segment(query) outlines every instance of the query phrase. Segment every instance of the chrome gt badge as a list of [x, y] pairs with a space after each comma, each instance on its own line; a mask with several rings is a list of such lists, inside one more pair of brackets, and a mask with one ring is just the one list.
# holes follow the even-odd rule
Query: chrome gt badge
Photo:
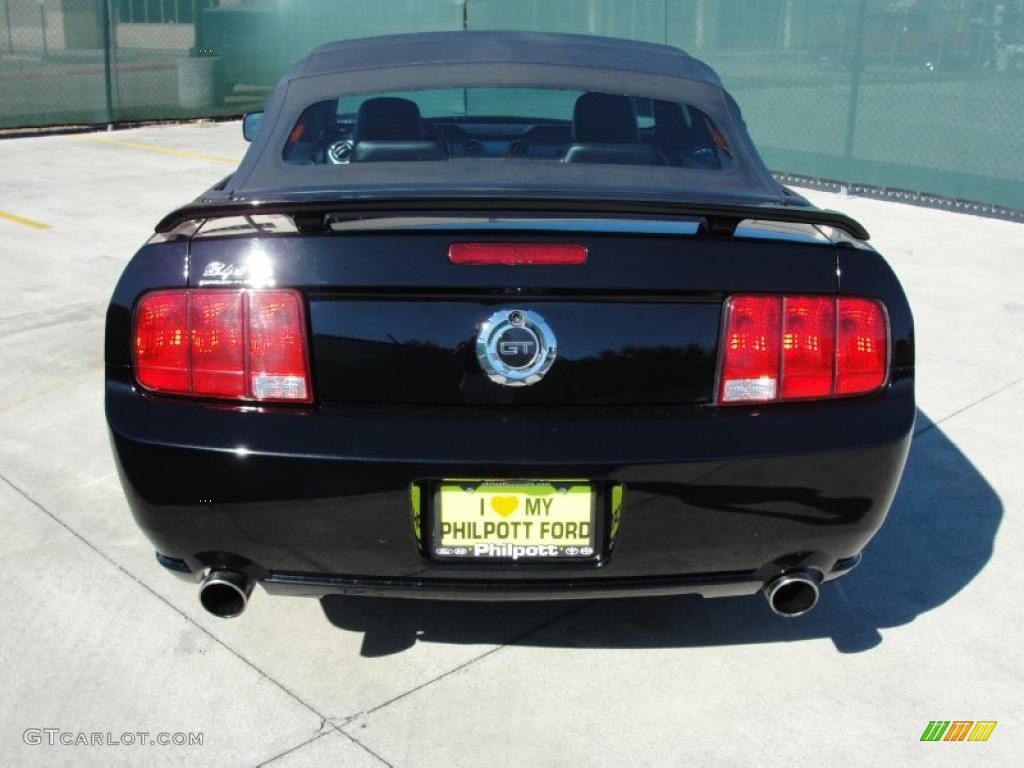
[[477, 358], [482, 368], [492, 382], [507, 386], [527, 386], [540, 381], [550, 368], [557, 356], [557, 343], [554, 333], [540, 315], [534, 312], [522, 310], [501, 310], [482, 323], [476, 341]]

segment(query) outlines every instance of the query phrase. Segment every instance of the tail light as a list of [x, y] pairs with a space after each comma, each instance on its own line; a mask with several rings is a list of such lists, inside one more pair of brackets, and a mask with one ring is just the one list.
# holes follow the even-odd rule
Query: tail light
[[585, 263], [587, 254], [586, 246], [578, 244], [508, 243], [454, 243], [449, 246], [449, 261], [454, 264], [475, 265], [580, 265]]
[[727, 299], [724, 311], [724, 327], [717, 399], [719, 405], [815, 399], [865, 394], [882, 388], [887, 378], [889, 336], [884, 306], [873, 299], [818, 296], [736, 295]]
[[200, 290], [159, 291], [143, 295], [136, 308], [134, 334], [134, 359], [136, 380], [143, 388], [162, 393], [265, 402], [311, 402], [312, 398], [306, 343], [306, 334], [302, 300], [298, 292], [287, 290]]

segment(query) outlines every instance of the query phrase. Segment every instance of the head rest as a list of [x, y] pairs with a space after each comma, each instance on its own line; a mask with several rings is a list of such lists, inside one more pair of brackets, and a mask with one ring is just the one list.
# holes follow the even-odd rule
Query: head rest
[[419, 108], [416, 103], [407, 99], [392, 97], [377, 97], [363, 101], [358, 111], [353, 131], [354, 142], [365, 141], [418, 141], [422, 139], [423, 129]]
[[579, 96], [575, 103], [573, 119], [573, 143], [635, 143], [639, 141], [637, 122], [632, 100], [627, 96], [588, 92]]

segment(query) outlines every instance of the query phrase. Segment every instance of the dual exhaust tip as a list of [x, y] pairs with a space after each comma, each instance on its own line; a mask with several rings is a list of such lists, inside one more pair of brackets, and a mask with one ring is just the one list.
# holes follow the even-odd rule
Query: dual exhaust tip
[[[772, 611], [777, 615], [788, 618], [793, 618], [804, 615], [814, 608], [818, 601], [820, 577], [807, 570], [797, 570], [783, 573], [766, 582], [762, 591]], [[222, 618], [230, 618], [240, 616], [246, 608], [253, 588], [253, 581], [242, 572], [231, 570], [212, 570], [202, 581], [199, 591], [201, 604], [209, 613]]]
[[203, 580], [199, 589], [200, 604], [210, 613], [221, 618], [230, 618], [240, 616], [247, 606], [253, 587], [253, 581], [241, 572], [232, 570], [212, 570]]
[[762, 592], [771, 609], [776, 615], [788, 618], [800, 617], [812, 610], [818, 602], [820, 577], [808, 570], [796, 570], [783, 573], [766, 582]]

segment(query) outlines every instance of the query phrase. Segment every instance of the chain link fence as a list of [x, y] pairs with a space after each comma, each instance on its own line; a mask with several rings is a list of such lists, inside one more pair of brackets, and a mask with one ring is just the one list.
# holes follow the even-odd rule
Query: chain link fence
[[899, 194], [979, 201], [996, 208], [1024, 209], [1024, 0], [377, 0], [63, 0], [0, 0], [0, 129], [236, 115], [259, 107], [286, 67], [315, 46], [329, 40], [397, 32], [460, 29], [525, 29], [611, 35], [671, 44], [692, 52], [717, 69], [743, 109], [750, 130], [771, 168], [795, 176], [839, 180]]
[[220, 81], [222, 62], [200, 46], [201, 21], [207, 11], [247, 11], [241, 0], [17, 0], [0, 0], [0, 128], [112, 123], [239, 114], [259, 106], [268, 90], [267, 83], [243, 84], [237, 94], [224, 89]]

